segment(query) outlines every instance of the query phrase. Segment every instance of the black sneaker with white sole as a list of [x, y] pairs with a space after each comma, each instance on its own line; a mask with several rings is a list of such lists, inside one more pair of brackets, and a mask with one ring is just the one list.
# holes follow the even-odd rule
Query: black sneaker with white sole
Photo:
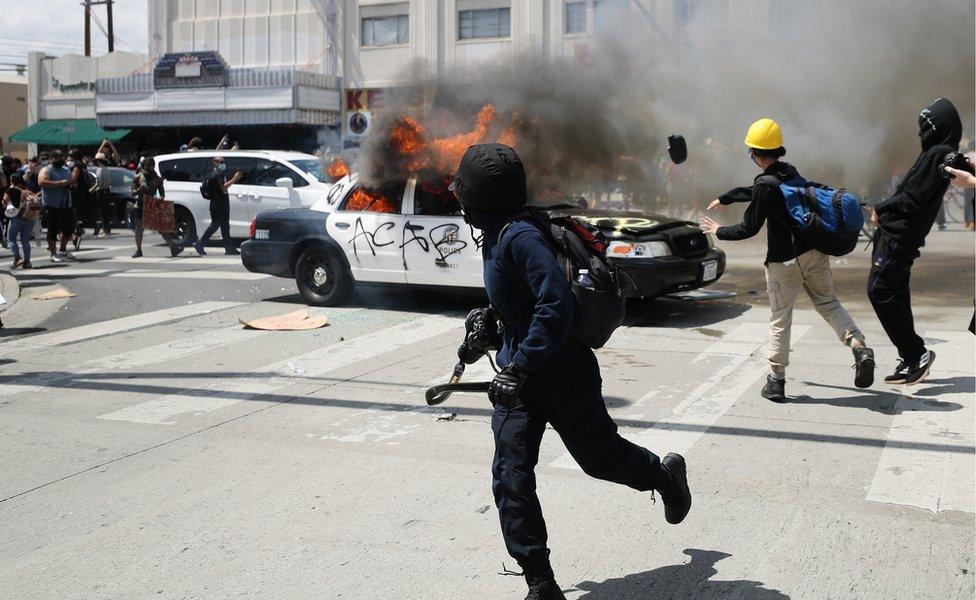
[[905, 379], [904, 384], [911, 385], [922, 383], [928, 377], [932, 365], [936, 357], [934, 351], [929, 350], [924, 353], [917, 364], [911, 365]]
[[905, 360], [901, 360], [892, 374], [884, 378], [884, 382], [890, 384], [901, 384], [905, 383], [910, 366]]
[[875, 361], [873, 350], [865, 346], [860, 346], [853, 349], [855, 361], [855, 386], [859, 388], [868, 388], [873, 384], [874, 380]]
[[777, 379], [771, 375], [767, 375], [767, 380], [761, 392], [761, 395], [768, 400], [779, 403], [782, 403], [786, 401], [785, 387], [785, 379]]

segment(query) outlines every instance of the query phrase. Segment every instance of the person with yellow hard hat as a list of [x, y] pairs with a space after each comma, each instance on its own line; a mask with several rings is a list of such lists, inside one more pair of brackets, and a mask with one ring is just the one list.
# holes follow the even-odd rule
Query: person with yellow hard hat
[[750, 158], [762, 171], [751, 186], [735, 188], [711, 202], [707, 208], [714, 211], [734, 202], [749, 202], [741, 223], [723, 227], [707, 216], [702, 219], [701, 228], [721, 240], [731, 241], [748, 239], [758, 234], [765, 222], [767, 229], [767, 249], [765, 267], [770, 310], [770, 372], [762, 392], [763, 397], [776, 402], [785, 402], [785, 372], [788, 365], [793, 307], [801, 289], [805, 290], [819, 313], [833, 329], [842, 342], [852, 348], [855, 364], [855, 386], [864, 388], [873, 384], [875, 363], [873, 351], [866, 346], [864, 336], [836, 296], [828, 256], [812, 247], [793, 233], [780, 184], [798, 182], [808, 185], [794, 166], [780, 160], [786, 153], [779, 123], [766, 117], [753, 122], [746, 135], [745, 142]]

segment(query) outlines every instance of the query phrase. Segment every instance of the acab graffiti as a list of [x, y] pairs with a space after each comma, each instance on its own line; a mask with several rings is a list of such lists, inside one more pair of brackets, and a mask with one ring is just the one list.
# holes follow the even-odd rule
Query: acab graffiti
[[[435, 225], [428, 230], [425, 225], [405, 220], [399, 230], [403, 241], [399, 246], [405, 270], [410, 268], [407, 261], [409, 247], [417, 247], [426, 255], [432, 255], [436, 266], [449, 267], [448, 258], [459, 255], [470, 247], [476, 252], [480, 252], [483, 242], [483, 233], [468, 224], [470, 239], [463, 239], [461, 232], [461, 225], [453, 223], [443, 223]], [[392, 220], [382, 221], [374, 226], [365, 222], [360, 216], [354, 223], [352, 236], [347, 243], [352, 246], [353, 255], [358, 259], [360, 250], [367, 251], [373, 256], [377, 256], [377, 249], [396, 244], [397, 221]]]

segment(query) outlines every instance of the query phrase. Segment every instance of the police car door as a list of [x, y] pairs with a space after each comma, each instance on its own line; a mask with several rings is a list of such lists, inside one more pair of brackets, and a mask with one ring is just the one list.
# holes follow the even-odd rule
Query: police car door
[[400, 246], [402, 242], [405, 217], [402, 211], [404, 192], [403, 184], [379, 190], [367, 190], [358, 185], [353, 186], [334, 211], [328, 214], [326, 222], [327, 233], [341, 246], [348, 260], [353, 276], [357, 281], [405, 283], [405, 279]]
[[411, 284], [436, 285], [467, 287], [483, 287], [483, 275], [481, 251], [482, 241], [481, 231], [473, 228], [463, 221], [458, 203], [452, 192], [446, 190], [450, 180], [419, 181], [414, 179], [407, 184], [408, 217], [404, 224], [402, 250], [407, 282]]

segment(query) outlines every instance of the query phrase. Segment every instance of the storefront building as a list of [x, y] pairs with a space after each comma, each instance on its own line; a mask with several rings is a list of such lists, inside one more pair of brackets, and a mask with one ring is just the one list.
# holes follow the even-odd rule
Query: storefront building
[[37, 52], [28, 54], [27, 99], [28, 127], [12, 135], [12, 140], [28, 144], [27, 154], [35, 155], [39, 148], [97, 147], [103, 139], [121, 140], [127, 136], [128, 131], [108, 131], [99, 127], [96, 121], [95, 102], [97, 79], [125, 75], [147, 67], [147, 56], [137, 53], [115, 52], [99, 57], [72, 55], [53, 57]]
[[131, 129], [143, 148], [159, 152], [175, 150], [193, 137], [202, 137], [205, 147], [214, 147], [225, 136], [245, 148], [290, 148], [311, 151], [319, 146], [319, 131], [340, 126], [340, 81], [335, 68], [335, 51], [329, 32], [335, 20], [311, 1], [215, 2], [200, 0], [150, 3], [148, 20], [152, 68], [146, 72], [98, 80], [95, 104], [96, 119], [101, 127]]

